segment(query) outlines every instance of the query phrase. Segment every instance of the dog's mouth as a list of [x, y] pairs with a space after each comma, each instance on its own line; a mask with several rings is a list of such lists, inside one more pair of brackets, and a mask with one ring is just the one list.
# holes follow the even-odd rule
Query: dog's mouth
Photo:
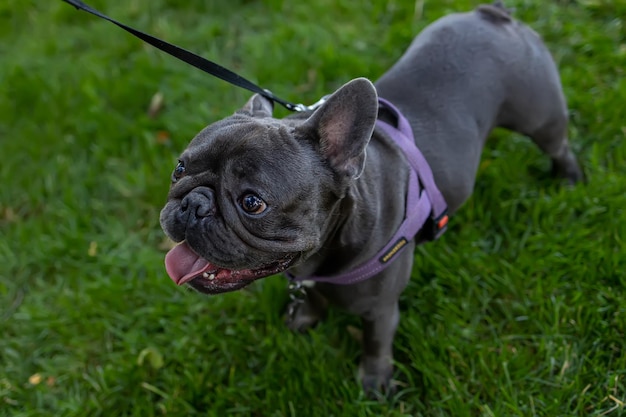
[[294, 260], [295, 256], [291, 255], [267, 265], [253, 269], [232, 270], [216, 266], [198, 255], [183, 241], [168, 252], [165, 258], [165, 264], [168, 275], [179, 286], [187, 283], [198, 291], [209, 294], [213, 294], [232, 291], [242, 288], [254, 281], [286, 270]]

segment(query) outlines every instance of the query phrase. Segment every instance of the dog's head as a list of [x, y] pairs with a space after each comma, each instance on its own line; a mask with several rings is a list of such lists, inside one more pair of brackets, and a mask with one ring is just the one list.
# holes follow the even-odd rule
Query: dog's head
[[272, 103], [260, 95], [253, 96], [244, 107], [231, 116], [208, 126], [197, 135], [182, 154], [174, 171], [167, 202], [160, 215], [161, 226], [169, 237], [179, 244], [166, 255], [166, 268], [171, 278], [179, 285], [187, 283], [200, 292], [217, 293], [239, 289], [260, 278], [275, 274], [303, 261], [319, 249], [338, 215], [337, 210], [350, 185], [361, 173], [365, 160], [365, 149], [369, 141], [376, 121], [378, 107], [375, 87], [367, 79], [356, 79], [340, 88], [322, 105], [310, 115], [298, 115], [280, 120], [272, 117]]

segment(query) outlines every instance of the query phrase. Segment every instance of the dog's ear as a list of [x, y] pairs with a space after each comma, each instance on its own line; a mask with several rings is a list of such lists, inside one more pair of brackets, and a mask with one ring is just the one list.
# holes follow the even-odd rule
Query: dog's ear
[[374, 129], [378, 112], [377, 92], [373, 84], [365, 78], [358, 78], [347, 83], [330, 96], [297, 130], [301, 133], [319, 141], [320, 151], [334, 170], [340, 174], [356, 179], [362, 172], [365, 161], [365, 150]]
[[265, 97], [259, 94], [254, 94], [242, 108], [237, 112], [242, 112], [247, 114], [253, 117], [257, 117], [261, 118], [266, 117], [272, 117], [273, 111], [273, 102]]

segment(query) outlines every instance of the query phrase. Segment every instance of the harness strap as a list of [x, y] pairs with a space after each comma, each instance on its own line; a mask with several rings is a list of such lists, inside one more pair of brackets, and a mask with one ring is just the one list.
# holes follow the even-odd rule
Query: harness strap
[[[420, 181], [431, 202], [432, 208], [432, 218], [434, 222], [435, 232], [429, 239], [433, 240], [440, 236], [445, 230], [447, 223], [447, 204], [435, 183], [433, 174], [430, 166], [415, 144], [413, 132], [409, 122], [397, 108], [392, 103], [385, 99], [379, 97], [379, 102], [396, 117], [398, 125], [397, 130], [401, 132], [408, 140], [396, 141], [405, 153], [410, 164], [418, 173]], [[394, 137], [395, 128], [387, 123], [380, 121], [377, 123], [389, 136]]]
[[370, 278], [384, 270], [417, 234], [432, 218], [436, 232], [430, 238], [434, 239], [441, 235], [445, 230], [447, 223], [447, 205], [436, 185], [429, 165], [415, 144], [413, 132], [408, 121], [393, 104], [379, 97], [379, 105], [389, 110], [397, 117], [399, 126], [395, 127], [378, 119], [377, 126], [390, 136], [404, 152], [411, 167], [406, 201], [405, 218], [394, 235], [384, 247], [368, 261], [348, 272], [333, 276], [319, 276], [297, 277], [288, 272], [284, 273], [291, 281], [302, 281], [306, 280], [344, 285], [353, 284]]

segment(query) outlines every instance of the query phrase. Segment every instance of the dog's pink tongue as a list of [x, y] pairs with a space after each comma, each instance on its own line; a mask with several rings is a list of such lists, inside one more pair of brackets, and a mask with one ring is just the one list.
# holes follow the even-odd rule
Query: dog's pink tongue
[[171, 279], [178, 285], [182, 285], [202, 273], [214, 267], [207, 261], [203, 259], [193, 252], [185, 242], [182, 242], [168, 252], [165, 258], [165, 264], [166, 270]]

